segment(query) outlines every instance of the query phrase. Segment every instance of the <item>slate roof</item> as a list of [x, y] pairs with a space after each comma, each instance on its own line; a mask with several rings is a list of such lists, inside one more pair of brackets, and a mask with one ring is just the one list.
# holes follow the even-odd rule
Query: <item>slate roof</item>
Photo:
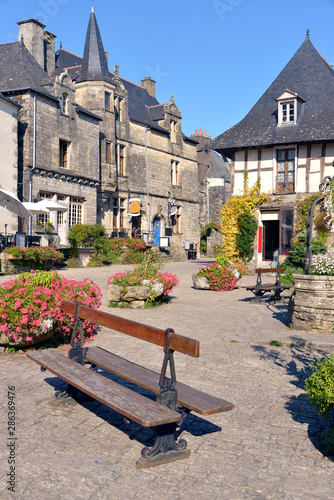
[[113, 80], [109, 72], [105, 53], [102, 40], [93, 8], [92, 6], [87, 31], [83, 58], [81, 72], [77, 80], [78, 82], [87, 81], [101, 81], [112, 82]]
[[4, 44], [0, 45], [0, 91], [1, 91], [31, 87], [35, 89], [41, 89], [42, 87], [41, 83], [43, 79], [47, 78], [48, 76], [22, 42], [15, 42], [14, 43]]
[[11, 99], [10, 99], [7, 97], [6, 97], [0, 93], [0, 99], [5, 101], [14, 106], [18, 108], [22, 108], [22, 106], [16, 102]]
[[[51, 76], [44, 71], [22, 42], [0, 45], [0, 91], [31, 89], [39, 91], [55, 99], [50, 93], [56, 76], [60, 74], [66, 69], [72, 80], [76, 82], [89, 81], [104, 81], [115, 83], [114, 74], [108, 70], [108, 66], [93, 6], [89, 18], [83, 58], [62, 48], [56, 52], [56, 70]], [[129, 116], [131, 120], [144, 124], [165, 134], [169, 134], [169, 131], [159, 125], [158, 121], [164, 119], [164, 104], [160, 104], [157, 99], [151, 96], [145, 88], [120, 77], [120, 80], [128, 92], [128, 106]], [[188, 137], [183, 136], [185, 140], [192, 141]]]
[[[145, 88], [121, 77], [118, 77], [128, 92], [128, 110], [130, 119], [137, 122], [147, 124], [148, 126], [165, 133], [168, 132], [156, 122], [164, 118], [163, 112], [164, 104], [159, 104], [156, 98], [152, 97]], [[56, 54], [57, 62], [58, 67], [57, 67], [53, 77], [61, 73], [67, 68], [68, 73], [72, 80], [77, 82], [82, 81], [82, 71], [83, 59], [76, 55], [63, 49], [59, 49]], [[114, 83], [114, 75], [112, 72], [108, 72], [109, 76], [107, 81], [110, 81]], [[61, 66], [62, 61], [66, 61], [69, 66]]]
[[230, 182], [230, 172], [225, 162], [221, 156], [215, 151], [212, 151], [211, 156], [210, 167], [207, 173], [207, 178], [224, 178], [226, 182]]
[[75, 54], [66, 50], [61, 48], [57, 51], [55, 56], [56, 58], [56, 68], [55, 74], [58, 74], [60, 71], [57, 70], [57, 68], [63, 68], [80, 65], [82, 64], [82, 57], [78, 56]]
[[[334, 71], [315, 48], [307, 34], [303, 43], [282, 71], [242, 121], [213, 140], [210, 147], [215, 150], [223, 152], [228, 156], [235, 150], [251, 147], [262, 147], [281, 144], [302, 143], [320, 141], [329, 141], [334, 139]], [[278, 104], [276, 100], [286, 89], [298, 94], [305, 102], [301, 103], [296, 125], [277, 127], [277, 116]]]

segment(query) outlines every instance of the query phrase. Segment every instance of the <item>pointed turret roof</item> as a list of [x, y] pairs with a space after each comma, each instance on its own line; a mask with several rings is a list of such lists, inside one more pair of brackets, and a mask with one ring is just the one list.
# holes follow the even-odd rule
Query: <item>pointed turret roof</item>
[[96, 18], [93, 6], [92, 7], [88, 25], [81, 71], [77, 82], [88, 81], [103, 81], [112, 82], [112, 78], [109, 72], [106, 56], [104, 49], [102, 40]]
[[[249, 112], [243, 120], [233, 127], [213, 140], [211, 144], [212, 149], [228, 154], [237, 149], [242, 149], [248, 147], [262, 147], [281, 144], [333, 140], [334, 136], [334, 72], [332, 68], [314, 47], [307, 32], [306, 38], [300, 47], [278, 76]], [[277, 127], [277, 113], [278, 107], [277, 98], [287, 89], [301, 97], [300, 101], [296, 125]]]

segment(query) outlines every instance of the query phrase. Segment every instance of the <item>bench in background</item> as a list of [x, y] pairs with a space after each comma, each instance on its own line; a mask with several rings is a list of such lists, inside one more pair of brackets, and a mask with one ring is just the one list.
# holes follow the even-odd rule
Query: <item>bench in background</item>
[[[283, 273], [283, 268], [264, 269], [259, 268], [254, 271], [258, 274], [257, 275], [256, 285], [246, 286], [241, 287], [253, 292], [255, 296], [255, 301], [260, 301], [263, 295], [268, 292], [274, 292], [273, 297], [272, 295], [273, 300], [281, 300], [281, 294], [283, 290], [291, 288], [292, 285], [287, 285], [281, 284], [281, 280], [280, 275], [282, 271]], [[276, 279], [275, 283], [269, 283], [263, 284], [261, 277], [265, 273], [276, 273]]]

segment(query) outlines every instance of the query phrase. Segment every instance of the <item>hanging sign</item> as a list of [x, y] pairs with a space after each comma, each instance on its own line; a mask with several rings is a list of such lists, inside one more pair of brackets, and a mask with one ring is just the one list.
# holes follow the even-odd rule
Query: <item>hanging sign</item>
[[129, 212], [131, 216], [140, 216], [140, 210], [141, 200], [138, 198], [133, 198], [129, 200]]

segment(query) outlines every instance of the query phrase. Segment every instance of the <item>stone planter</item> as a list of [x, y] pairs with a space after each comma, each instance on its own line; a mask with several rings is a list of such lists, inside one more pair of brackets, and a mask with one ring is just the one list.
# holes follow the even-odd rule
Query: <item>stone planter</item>
[[289, 311], [289, 325], [292, 329], [306, 331], [312, 333], [320, 332], [325, 333], [334, 333], [334, 276], [318, 276], [299, 274], [294, 274], [293, 276], [295, 283], [295, 291], [290, 298]]
[[107, 287], [108, 298], [110, 302], [128, 302], [130, 307], [135, 308], [140, 308], [144, 307], [145, 303], [149, 296], [151, 292], [150, 287], [146, 286], [130, 286], [126, 288], [126, 292], [122, 294], [123, 290], [122, 287], [118, 285], [112, 284]]
[[[41, 327], [39, 327], [36, 332], [32, 332], [29, 336], [33, 339], [29, 341], [25, 340], [26, 335], [25, 333], [24, 338], [14, 332], [7, 337], [4, 333], [0, 333], [0, 344], [6, 347], [10, 346], [21, 347], [26, 347], [41, 342], [50, 338], [54, 335], [53, 320], [52, 318], [50, 319], [44, 320], [48, 327], [44, 329]], [[17, 339], [13, 339], [13, 335], [17, 335], [18, 337]]]
[[204, 290], [208, 290], [210, 289], [210, 285], [206, 277], [205, 276], [201, 277], [197, 276], [197, 274], [193, 274], [192, 276], [193, 284], [194, 288], [197, 289]]
[[[193, 285], [195, 289], [206, 290], [210, 290], [210, 286], [209, 282], [205, 276], [201, 277], [196, 274], [193, 274], [192, 277]], [[240, 286], [241, 278], [240, 273], [236, 270], [235, 269], [234, 273], [237, 278], [237, 282], [236, 287]]]

